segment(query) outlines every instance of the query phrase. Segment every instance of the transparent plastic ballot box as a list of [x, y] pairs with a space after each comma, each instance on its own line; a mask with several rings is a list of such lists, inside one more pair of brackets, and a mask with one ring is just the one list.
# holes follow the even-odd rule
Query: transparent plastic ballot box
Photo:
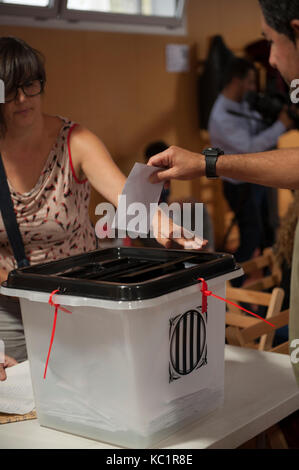
[[[225, 303], [211, 297], [207, 297], [207, 308], [202, 309], [201, 277], [207, 282], [208, 289], [219, 296], [225, 297], [226, 282], [243, 274], [232, 255], [195, 251], [121, 247], [95, 251], [44, 264], [13, 270], [1, 288], [1, 294], [19, 297], [24, 327], [37, 413], [40, 425], [94, 439], [132, 448], [148, 448], [177, 430], [221, 406], [224, 398]], [[45, 379], [44, 372], [52, 333], [55, 308], [53, 303], [66, 309], [58, 309], [55, 334]]]

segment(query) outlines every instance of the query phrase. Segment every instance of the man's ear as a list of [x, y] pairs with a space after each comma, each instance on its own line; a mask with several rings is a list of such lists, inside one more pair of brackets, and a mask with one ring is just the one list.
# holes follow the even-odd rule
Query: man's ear
[[291, 24], [291, 26], [295, 35], [296, 42], [299, 43], [299, 19], [293, 19], [290, 24]]

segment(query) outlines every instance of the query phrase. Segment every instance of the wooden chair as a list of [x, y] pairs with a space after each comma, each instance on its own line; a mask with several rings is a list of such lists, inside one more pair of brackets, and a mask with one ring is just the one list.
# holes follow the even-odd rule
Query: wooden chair
[[[281, 317], [277, 316], [281, 314], [281, 309], [284, 297], [284, 290], [279, 287], [281, 279], [281, 272], [274, 255], [272, 249], [266, 249], [262, 255], [247, 262], [242, 264], [245, 274], [250, 275], [258, 273], [260, 277], [250, 281], [242, 288], [234, 288], [228, 285], [227, 290], [227, 298], [237, 304], [246, 303], [250, 305], [254, 305], [267, 307], [266, 319], [274, 324], [274, 319], [281, 318], [283, 323], [276, 327], [277, 329], [288, 324], [288, 312]], [[243, 313], [236, 307], [229, 305], [226, 320], [227, 327], [226, 332], [227, 343], [231, 344], [255, 348], [261, 350], [273, 350], [272, 345], [275, 334], [275, 330], [271, 327], [266, 329], [267, 323], [252, 316]], [[274, 350], [288, 352], [288, 343], [286, 342]], [[265, 268], [268, 268], [268, 272], [264, 277], [263, 272]], [[256, 332], [256, 336], [252, 337], [251, 331]], [[262, 291], [272, 289], [271, 293]]]
[[[280, 284], [282, 276], [281, 270], [277, 262], [274, 254], [272, 248], [268, 248], [264, 250], [262, 255], [241, 264], [245, 274], [250, 275], [258, 274], [260, 277], [252, 281], [246, 283], [245, 289], [257, 290], [261, 291], [269, 289], [273, 287], [278, 287]], [[270, 273], [265, 276], [263, 275], [263, 271], [266, 267]]]
[[262, 350], [288, 354], [289, 352], [289, 343], [286, 342], [274, 348], [272, 347], [273, 339], [276, 330], [288, 324], [289, 318], [289, 310], [277, 313], [274, 317], [268, 317], [269, 321], [274, 325], [274, 328], [270, 325], [262, 320], [256, 319], [253, 317], [249, 317], [228, 312], [226, 315], [226, 339], [228, 344]]

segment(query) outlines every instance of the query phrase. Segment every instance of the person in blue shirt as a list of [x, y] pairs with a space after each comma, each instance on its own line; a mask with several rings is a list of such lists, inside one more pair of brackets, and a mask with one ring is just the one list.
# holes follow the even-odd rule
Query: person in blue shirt
[[[257, 90], [257, 74], [254, 65], [250, 62], [241, 58], [234, 58], [229, 65], [225, 77], [223, 90], [217, 99], [212, 109], [209, 121], [209, 133], [212, 146], [221, 148], [227, 154], [252, 153], [265, 151], [276, 148], [278, 137], [292, 127], [293, 123], [284, 109], [277, 120], [271, 127], [266, 127], [259, 113], [251, 110], [249, 104], [246, 100], [246, 93]], [[268, 246], [272, 246], [275, 240], [275, 228], [270, 217], [274, 215], [269, 213], [269, 194], [272, 190], [260, 185], [245, 183], [229, 178], [223, 178], [223, 188], [225, 197], [235, 215], [235, 220], [238, 224], [240, 235], [240, 244], [235, 256], [238, 262], [243, 262], [251, 258], [257, 247], [262, 249]]]

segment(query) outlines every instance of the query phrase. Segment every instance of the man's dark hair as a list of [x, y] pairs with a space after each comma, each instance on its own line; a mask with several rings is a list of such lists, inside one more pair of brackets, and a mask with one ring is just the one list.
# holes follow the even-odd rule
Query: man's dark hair
[[293, 19], [299, 19], [299, 4], [298, 0], [259, 0], [260, 5], [267, 24], [272, 28], [279, 33], [285, 34], [289, 39], [295, 42], [295, 35], [290, 23]]
[[[44, 86], [46, 79], [46, 75], [44, 65], [44, 59], [40, 52], [31, 47], [24, 41], [15, 37], [0, 37], [0, 78], [4, 83], [5, 89], [5, 93], [8, 94], [22, 84], [27, 81], [38, 79], [42, 81]], [[3, 108], [3, 103], [0, 107], [0, 136], [5, 134], [6, 130], [6, 125], [4, 121], [2, 110]]]
[[254, 64], [247, 60], [242, 58], [238, 58], [234, 57], [227, 65], [224, 75], [223, 83], [223, 87], [226, 87], [234, 78], [238, 78], [242, 80], [246, 78], [250, 70], [252, 70], [256, 71]]

